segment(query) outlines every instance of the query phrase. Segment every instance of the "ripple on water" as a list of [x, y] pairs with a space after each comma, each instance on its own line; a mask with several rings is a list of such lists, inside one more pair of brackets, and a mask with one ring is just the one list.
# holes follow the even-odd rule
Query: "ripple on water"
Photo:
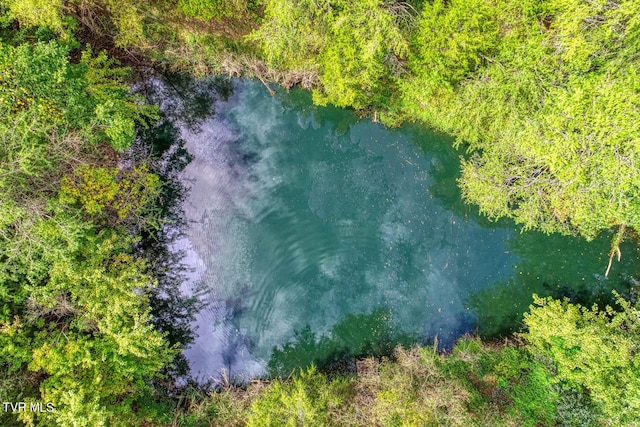
[[[237, 81], [235, 94], [228, 102], [216, 107], [217, 115], [205, 120], [199, 130], [180, 128], [194, 159], [181, 178], [192, 188], [185, 206], [190, 224], [186, 234], [206, 269], [201, 276], [210, 305], [196, 319], [199, 337], [188, 353], [192, 366], [202, 376], [217, 376], [223, 368], [246, 378], [262, 373], [274, 346], [283, 345], [307, 325], [318, 335], [328, 332], [351, 314], [370, 314], [381, 308], [391, 313], [392, 329], [450, 343], [463, 332], [474, 329], [476, 316], [468, 308], [469, 297], [498, 283], [519, 283], [515, 263], [523, 264], [531, 243], [516, 245], [521, 235], [509, 224], [489, 224], [473, 212], [447, 202], [435, 194], [458, 194], [455, 185], [458, 153], [437, 142], [440, 137], [426, 131], [389, 130], [367, 121], [359, 121], [349, 111], [311, 107], [309, 100], [291, 103], [314, 110], [308, 114], [282, 107], [281, 97], [271, 97], [259, 83]], [[575, 264], [576, 258], [555, 256], [546, 261], [559, 268]], [[418, 136], [431, 141], [435, 147], [424, 153], [418, 146]], [[543, 243], [547, 237], [537, 236], [533, 239]]]

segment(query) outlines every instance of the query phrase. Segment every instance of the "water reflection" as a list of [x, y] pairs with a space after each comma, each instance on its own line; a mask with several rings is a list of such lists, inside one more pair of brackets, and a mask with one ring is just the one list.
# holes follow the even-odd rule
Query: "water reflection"
[[343, 371], [355, 369], [355, 360], [364, 357], [388, 357], [392, 355], [394, 348], [398, 345], [410, 346], [419, 340], [418, 336], [405, 333], [397, 330], [393, 320], [391, 310], [384, 308], [376, 308], [369, 314], [348, 314], [343, 321], [334, 325], [330, 333], [318, 337], [308, 325], [300, 331], [296, 331], [293, 340], [281, 346], [274, 348], [268, 364], [269, 375], [287, 377], [299, 368], [304, 368], [313, 364], [321, 370], [327, 372], [335, 370]]
[[547, 236], [532, 232], [514, 236], [509, 242], [509, 249], [522, 260], [514, 266], [514, 275], [505, 281], [499, 281], [471, 296], [468, 302], [473, 311], [478, 316], [479, 330], [484, 337], [494, 337], [507, 335], [521, 328], [522, 315], [533, 302], [532, 294], [557, 298], [567, 298], [571, 301], [586, 306], [597, 304], [601, 307], [614, 304], [613, 289], [623, 295], [628, 294], [635, 283], [633, 276], [638, 267], [638, 251], [633, 242], [625, 242], [621, 247], [624, 256], [619, 263], [614, 263], [608, 278], [604, 276], [608, 261], [608, 251], [610, 247], [611, 234], [607, 233], [587, 245], [581, 239], [573, 237]]
[[[387, 129], [344, 110], [312, 106], [308, 92], [292, 91], [272, 98], [260, 83], [236, 80], [228, 91], [214, 97], [192, 97], [154, 81], [163, 106], [177, 113], [172, 120], [191, 159], [179, 179], [190, 190], [182, 205], [186, 222], [182, 246], [195, 273], [189, 280], [204, 286], [190, 288], [207, 306], [195, 319], [198, 337], [186, 353], [196, 376], [205, 379], [224, 375], [244, 380], [270, 371], [286, 375], [294, 365], [313, 362], [331, 367], [357, 355], [387, 352], [398, 339], [429, 340], [436, 336], [443, 347], [452, 344], [458, 336], [479, 326], [493, 334], [517, 328], [519, 317], [531, 300], [531, 292], [557, 289], [578, 295], [583, 288], [593, 289], [600, 258], [609, 251], [600, 241], [589, 244], [576, 239], [520, 232], [510, 221], [492, 222], [478, 215], [477, 208], [462, 204], [456, 184], [461, 153], [451, 148], [451, 139], [416, 126]], [[625, 249], [628, 254], [606, 285], [623, 286], [622, 276], [637, 271], [637, 254]], [[180, 106], [195, 100], [208, 106], [191, 109]]]

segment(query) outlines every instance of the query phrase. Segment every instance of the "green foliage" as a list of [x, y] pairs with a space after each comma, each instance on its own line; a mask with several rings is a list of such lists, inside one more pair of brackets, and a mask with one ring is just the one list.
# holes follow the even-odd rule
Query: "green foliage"
[[[494, 382], [496, 389], [496, 396], [500, 396], [508, 402], [512, 402], [514, 411], [521, 417], [522, 425], [534, 426], [539, 425], [553, 425], [554, 418], [556, 411], [558, 396], [551, 386], [552, 382], [551, 376], [542, 365], [536, 362], [527, 352], [522, 349], [511, 347], [506, 347], [496, 352], [489, 352], [482, 355], [479, 362], [479, 372], [483, 377], [485, 383]], [[495, 402], [501, 404], [505, 402]]]
[[[493, 56], [499, 42], [498, 33], [497, 10], [492, 4], [483, 0], [445, 2], [437, 0], [432, 3], [425, 3], [420, 17], [418, 30], [413, 44], [415, 52], [412, 56], [410, 66], [413, 73], [420, 98], [426, 102], [451, 91], [456, 85], [469, 76], [487, 61], [487, 56]], [[409, 81], [404, 84], [409, 87], [413, 84]]]
[[326, 32], [327, 22], [330, 17], [329, 12], [331, 7], [329, 2], [317, 2], [309, 0], [294, 2], [290, 0], [269, 0], [265, 6], [265, 19], [263, 24], [247, 38], [258, 43], [265, 59], [270, 66], [277, 68], [293, 69], [302, 68], [313, 70], [318, 68], [317, 59], [313, 56], [318, 54], [328, 43]]
[[70, 177], [64, 177], [62, 183], [60, 193], [60, 198], [61, 202], [71, 204], [77, 201], [88, 214], [92, 215], [101, 214], [106, 206], [112, 202], [118, 192], [119, 185], [116, 179], [119, 171], [115, 168], [93, 168], [86, 166], [81, 166], [74, 171], [74, 177], [76, 182], [72, 181]]
[[108, 168], [81, 166], [73, 171], [73, 175], [64, 177], [61, 184], [59, 199], [62, 203], [71, 204], [78, 204], [89, 215], [101, 218], [108, 218], [111, 223], [117, 223], [135, 216], [140, 217], [148, 205], [154, 200], [158, 193], [159, 184], [159, 177], [148, 172], [145, 166], [134, 167], [132, 170], [122, 171], [116, 168]]
[[7, 8], [7, 20], [18, 20], [22, 25], [47, 27], [58, 32], [62, 32], [64, 24], [61, 14], [64, 2], [63, 0], [4, 0], [0, 4], [4, 3], [3, 6]]
[[264, 390], [263, 384], [254, 384], [245, 389], [237, 387], [231, 387], [221, 390], [217, 390], [205, 393], [199, 390], [187, 389], [186, 395], [188, 411], [175, 413], [177, 419], [171, 426], [190, 427], [209, 427], [213, 425], [220, 427], [238, 427], [245, 426], [251, 414], [251, 405], [260, 395]]
[[323, 426], [330, 425], [330, 416], [343, 402], [348, 391], [348, 382], [343, 380], [336, 380], [329, 382], [324, 375], [318, 373], [313, 366], [305, 371], [301, 371], [299, 376], [294, 377], [291, 382], [275, 382], [252, 404], [252, 414], [247, 423], [248, 427], [279, 426]]
[[371, 106], [380, 107], [391, 94], [393, 66], [399, 66], [401, 61], [405, 58], [408, 50], [408, 44], [394, 16], [385, 6], [385, 2], [381, 0], [366, 0], [357, 2], [345, 1], [334, 2], [334, 7], [341, 11], [330, 22], [328, 31], [329, 41], [320, 58], [322, 69], [321, 77], [322, 89], [314, 92], [314, 101], [320, 104], [330, 103], [340, 107], [352, 107], [358, 109], [364, 109]]
[[76, 64], [68, 59], [69, 47], [55, 41], [12, 46], [0, 43], [0, 167], [0, 366], [7, 374], [5, 378], [17, 378], [25, 385], [8, 387], [6, 401], [53, 402], [57, 411], [49, 413], [20, 412], [18, 419], [30, 425], [125, 425], [137, 423], [148, 415], [132, 409], [153, 394], [149, 384], [173, 358], [175, 352], [169, 348], [163, 336], [153, 328], [146, 293], [155, 284], [144, 262], [131, 254], [134, 239], [122, 231], [104, 226], [130, 225], [146, 214], [149, 204], [157, 195], [160, 180], [143, 166], [136, 166], [126, 171], [94, 165], [98, 161], [109, 163], [114, 148], [123, 150], [134, 141], [134, 125], [153, 117], [153, 111], [131, 95], [124, 81], [127, 70], [118, 67], [102, 53], [95, 57], [87, 50]]
[[621, 311], [615, 311], [608, 305], [604, 310], [595, 306], [590, 309], [563, 301], [535, 297], [536, 307], [532, 307], [530, 313], [525, 314], [525, 322], [529, 331], [523, 335], [528, 342], [533, 353], [548, 359], [557, 380], [573, 388], [586, 390], [604, 415], [616, 425], [635, 422], [640, 409], [640, 352], [640, 312], [620, 297], [617, 302]]
[[[108, 40], [121, 47], [148, 47], [152, 42], [152, 38], [158, 30], [158, 19], [161, 11], [169, 15], [173, 15], [167, 7], [169, 3], [165, 1], [149, 2], [138, 0], [94, 0], [89, 2], [74, 0], [2, 0], [0, 6], [5, 6], [4, 15], [0, 19], [9, 22], [17, 21], [23, 29], [30, 29], [37, 32], [44, 28], [51, 30], [58, 34], [61, 40], [72, 42], [74, 38], [74, 32], [87, 36], [87, 32]], [[164, 16], [160, 26], [168, 27], [173, 16]]]
[[[526, 229], [581, 235], [589, 239], [612, 227], [638, 228], [638, 154], [637, 150], [639, 89], [637, 47], [640, 42], [639, 6], [636, 1], [586, 2], [578, 0], [514, 1], [496, 2], [487, 0], [411, 2], [389, 0], [345, 1], [319, 1], [265, 0], [263, 17], [232, 28], [217, 18], [237, 19], [233, 10], [249, 20], [248, 4], [237, 2], [182, 0], [176, 3], [102, 0], [92, 2], [80, 11], [75, 3], [50, 0], [4, 1], [5, 21], [16, 19], [24, 26], [42, 25], [56, 30], [73, 27], [62, 13], [71, 9], [82, 24], [95, 34], [110, 33], [118, 46], [134, 46], [161, 58], [172, 57], [176, 64], [200, 72], [213, 69], [237, 75], [242, 73], [313, 87], [315, 102], [372, 111], [387, 123], [397, 124], [404, 120], [418, 120], [457, 136], [475, 154], [464, 160], [460, 184], [465, 200], [479, 205], [490, 218], [510, 217]], [[113, 146], [121, 150], [131, 137], [137, 116], [135, 104], [110, 94], [111, 103], [102, 99], [88, 110]], [[182, 19], [184, 14], [209, 22], [208, 33]]]
[[[41, 375], [40, 396], [28, 396], [34, 400], [51, 401], [59, 409], [55, 412], [41, 415], [40, 425], [80, 423], [76, 425], [103, 425], [110, 421], [131, 419], [131, 405], [148, 390], [147, 380], [157, 375], [162, 367], [171, 360], [173, 352], [167, 349], [163, 337], [151, 327], [143, 290], [154, 283], [145, 272], [145, 264], [128, 254], [131, 243], [126, 237], [107, 230], [97, 233], [87, 224], [54, 210], [51, 218], [35, 219], [29, 224], [20, 224], [29, 241], [22, 242], [15, 239], [0, 242], [4, 248], [11, 247], [12, 257], [4, 260], [0, 283], [16, 281], [27, 291], [22, 300], [12, 306], [13, 315], [2, 320], [0, 338], [1, 344], [0, 363], [11, 366], [13, 370], [28, 370]], [[22, 414], [23, 418], [40, 416], [35, 414]]]
[[231, 16], [234, 12], [234, 5], [229, 0], [178, 0], [178, 8], [186, 15], [203, 21], [207, 21], [213, 19], [218, 19], [222, 17]]
[[580, 391], [565, 387], [556, 386], [559, 396], [555, 418], [557, 425], [569, 427], [588, 427], [601, 425], [600, 422], [601, 414], [587, 395]]
[[249, 39], [258, 43], [267, 62], [278, 69], [299, 69], [320, 73], [321, 86], [314, 91], [315, 102], [359, 109], [383, 106], [384, 100], [391, 96], [393, 81], [392, 76], [402, 72], [402, 64], [408, 53], [408, 42], [402, 30], [407, 20], [411, 21], [411, 6], [405, 3], [395, 4], [381, 0], [316, 2], [312, 1], [294, 2], [290, 0], [274, 0], [266, 2], [265, 21], [261, 27], [252, 33]]
[[89, 51], [85, 52], [79, 65], [70, 63], [67, 57], [68, 49], [54, 42], [14, 47], [0, 44], [0, 113], [5, 119], [0, 124], [0, 137], [3, 143], [0, 149], [0, 191], [17, 193], [31, 188], [48, 189], [58, 180], [56, 176], [63, 163], [69, 159], [69, 152], [81, 150], [83, 145], [106, 141], [119, 150], [127, 147], [134, 141], [134, 124], [153, 117], [154, 110], [141, 104], [129, 95], [129, 91], [122, 79], [127, 70], [113, 67], [113, 62], [106, 59], [104, 52], [93, 59]]
[[[390, 427], [403, 426], [472, 425], [476, 423], [475, 417], [466, 408], [469, 402], [469, 395], [460, 382], [447, 378], [438, 367], [438, 356], [431, 350], [426, 348], [408, 351], [397, 349], [394, 363], [377, 364], [372, 360], [361, 362], [357, 388], [359, 392], [356, 402], [364, 407], [356, 409], [360, 418], [354, 425], [381, 425]], [[373, 394], [376, 400], [367, 406], [367, 394]]]
[[[393, 0], [265, 1], [264, 19], [234, 27], [235, 11], [247, 16], [243, 2], [188, 0], [147, 2], [139, 0], [116, 1], [2, 0], [0, 4], [0, 227], [0, 391], [25, 401], [52, 400], [59, 410], [51, 414], [21, 414], [22, 421], [42, 425], [125, 425], [143, 422], [140, 408], [154, 399], [149, 383], [175, 354], [151, 324], [146, 291], [155, 283], [143, 262], [132, 254], [134, 239], [122, 230], [147, 217], [159, 190], [159, 179], [142, 166], [120, 171], [105, 159], [112, 149], [123, 150], [134, 141], [136, 124], [155, 119], [155, 111], [130, 95], [125, 79], [128, 71], [102, 52], [94, 56], [90, 49], [69, 60], [74, 30], [86, 38], [105, 37], [107, 46], [125, 48], [123, 56], [144, 52], [207, 70], [275, 76], [264, 64], [280, 72], [300, 72], [313, 85], [315, 102], [378, 112], [389, 124], [414, 119], [454, 134], [472, 154], [463, 160], [460, 184], [465, 200], [475, 203], [491, 218], [510, 217], [527, 229], [582, 235], [590, 240], [611, 227], [619, 228], [612, 254], [623, 237], [622, 230], [640, 230], [639, 70], [640, 3], [633, 1], [530, 0], [401, 2]], [[184, 422], [262, 425], [564, 425], [633, 424], [640, 409], [639, 310], [619, 299], [620, 311], [585, 307], [540, 298], [526, 316], [528, 348], [491, 347], [469, 338], [459, 342], [450, 356], [437, 356], [432, 350], [397, 351], [394, 362], [360, 361], [357, 380], [331, 380], [311, 369], [289, 381], [278, 380], [234, 410], [228, 397], [213, 399], [205, 415], [192, 417]], [[343, 343], [354, 342], [356, 355], [390, 352], [389, 336], [369, 318], [354, 318], [334, 329], [331, 339], [302, 333], [297, 342], [274, 352], [275, 367], [283, 373], [292, 364], [314, 362], [312, 355], [354, 357]], [[21, 46], [9, 46], [5, 40], [30, 40]]]
[[[26, 190], [32, 183], [46, 172], [50, 172], [56, 165], [52, 144], [47, 144], [47, 135], [54, 134], [57, 128], [64, 127], [69, 112], [65, 105], [60, 105], [63, 99], [70, 98], [72, 105], [78, 97], [67, 96], [73, 93], [74, 80], [66, 78], [70, 71], [65, 59], [65, 50], [55, 44], [44, 44], [33, 47], [23, 46], [16, 48], [0, 44], [0, 114], [4, 119], [0, 124], [0, 136], [2, 143], [0, 150], [0, 189], [5, 197], [9, 194]], [[49, 187], [43, 182], [41, 188]], [[64, 84], [69, 82], [69, 88]]]
[[143, 47], [149, 43], [148, 30], [148, 24], [150, 19], [157, 13], [149, 2], [144, 2], [137, 0], [104, 0], [97, 2], [98, 8], [104, 8], [107, 12], [108, 19], [112, 22], [115, 27], [115, 32], [111, 29], [110, 35], [115, 38], [115, 44], [120, 47], [127, 47], [138, 46]]
[[602, 26], [620, 28], [635, 12], [627, 5], [618, 9], [616, 15], [591, 12], [577, 20], [572, 2], [549, 2], [547, 20], [552, 22], [550, 30], [536, 33], [529, 31], [530, 41], [506, 40], [502, 53], [481, 73], [482, 78], [461, 89], [460, 99], [474, 100], [475, 106], [468, 105], [466, 109], [474, 111], [465, 127], [481, 129], [485, 134], [461, 134], [483, 153], [464, 162], [461, 184], [465, 198], [480, 205], [482, 211], [493, 217], [510, 216], [526, 228], [537, 228], [547, 232], [577, 233], [589, 239], [608, 228], [621, 225], [637, 227], [637, 206], [638, 180], [636, 143], [633, 135], [637, 133], [637, 105], [640, 92], [635, 64], [620, 65], [618, 54], [627, 42], [628, 32], [609, 31], [593, 45], [595, 39], [587, 43], [584, 34], [593, 34], [573, 28], [576, 23], [603, 22]]
[[488, 345], [477, 338], [463, 337], [454, 347], [452, 357], [444, 357], [441, 362], [443, 371], [449, 376], [459, 379], [473, 395], [469, 402], [474, 410], [482, 412], [492, 411], [491, 407], [497, 407], [518, 421], [519, 426], [555, 425], [559, 395], [555, 389], [551, 374], [524, 348], [507, 344], [496, 346]]
[[[519, 130], [518, 139], [501, 139], [493, 145], [484, 145], [486, 152], [463, 163], [462, 188], [467, 198], [480, 204], [482, 210], [492, 217], [509, 215], [528, 228], [539, 228], [545, 231], [577, 232], [588, 238], [593, 238], [601, 231], [617, 225], [625, 224], [634, 228], [638, 226], [638, 170], [632, 166], [638, 162], [633, 134], [638, 112], [634, 105], [639, 101], [640, 91], [633, 71], [619, 69], [614, 74], [593, 75], [587, 78], [571, 79], [563, 89], [549, 88], [542, 111], [535, 112], [531, 122]], [[517, 134], [515, 128], [508, 136]]]
[[312, 367], [288, 379], [255, 381], [246, 388], [233, 387], [202, 397], [196, 396], [189, 405], [190, 409], [178, 414], [176, 425], [185, 426], [290, 426], [404, 426], [408, 427], [439, 426], [575, 426], [604, 425], [605, 420], [586, 395], [572, 388], [555, 384], [554, 374], [524, 347], [507, 344], [490, 344], [468, 336], [462, 338], [448, 354], [439, 354], [431, 348], [396, 349], [392, 359], [362, 359], [357, 362], [357, 374], [353, 376], [334, 372], [329, 378]]
[[146, 126], [147, 120], [157, 120], [157, 107], [144, 104], [143, 100], [130, 94], [130, 90], [123, 80], [130, 71], [126, 68], [118, 67], [118, 62], [107, 57], [106, 52], [102, 51], [94, 58], [89, 47], [82, 54], [81, 64], [85, 66], [86, 72], [85, 77], [87, 84], [86, 90], [97, 103], [93, 110], [99, 124], [99, 128], [103, 130], [112, 147], [117, 150], [122, 150], [128, 148], [135, 138], [135, 124], [139, 123]]

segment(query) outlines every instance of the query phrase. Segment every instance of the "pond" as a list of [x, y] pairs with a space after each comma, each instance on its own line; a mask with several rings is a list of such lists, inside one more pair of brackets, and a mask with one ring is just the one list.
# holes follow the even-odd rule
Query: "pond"
[[270, 372], [283, 375], [312, 361], [326, 367], [339, 366], [354, 355], [388, 354], [396, 343], [434, 343], [446, 349], [462, 334], [476, 331], [490, 337], [518, 330], [523, 313], [532, 302], [532, 294], [563, 296], [585, 303], [610, 301], [612, 288], [625, 293], [639, 267], [637, 247], [630, 242], [622, 246], [622, 262], [615, 262], [608, 277], [603, 277], [608, 264], [609, 234], [590, 243], [578, 238], [529, 232], [523, 233], [510, 221], [492, 222], [478, 214], [477, 207], [463, 204], [456, 184], [462, 152], [452, 149], [452, 138], [413, 124], [391, 130], [347, 110], [312, 105], [310, 93], [300, 90], [280, 91], [273, 97], [261, 83], [248, 80], [155, 80], [150, 83], [149, 98], [160, 103], [166, 117], [178, 131], [191, 160], [178, 178], [189, 190], [183, 205], [187, 226], [174, 248], [184, 250], [193, 272], [184, 290], [197, 293], [206, 306], [194, 321], [197, 337], [185, 353], [196, 377], [202, 379], [230, 377], [241, 381]]

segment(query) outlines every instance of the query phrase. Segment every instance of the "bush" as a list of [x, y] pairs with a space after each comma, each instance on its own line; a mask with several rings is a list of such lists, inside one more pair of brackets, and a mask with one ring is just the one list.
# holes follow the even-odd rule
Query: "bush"
[[349, 381], [345, 379], [337, 379], [330, 382], [312, 366], [289, 382], [275, 381], [251, 406], [252, 414], [247, 423], [249, 427], [286, 426], [326, 426], [330, 425], [331, 416], [344, 402], [347, 394]]
[[603, 310], [595, 306], [590, 309], [577, 304], [534, 296], [535, 305], [524, 317], [529, 331], [523, 335], [528, 342], [531, 352], [549, 361], [556, 381], [572, 389], [588, 391], [592, 400], [608, 420], [615, 425], [636, 422], [640, 409], [640, 319], [640, 311], [618, 296], [619, 312], [608, 306]]

